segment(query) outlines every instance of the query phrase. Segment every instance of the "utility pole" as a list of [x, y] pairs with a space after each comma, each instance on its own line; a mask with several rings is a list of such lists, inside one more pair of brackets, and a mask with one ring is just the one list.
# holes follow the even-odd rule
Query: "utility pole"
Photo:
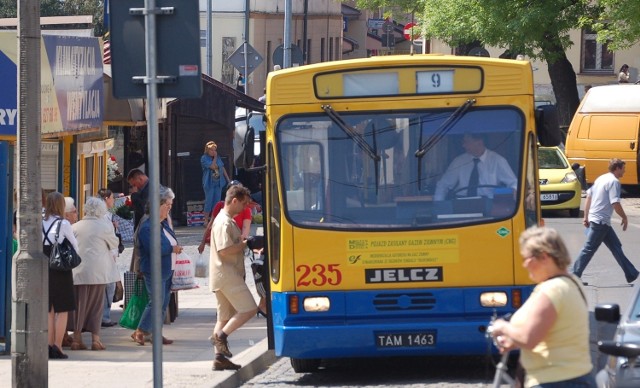
[[212, 36], [211, 38], [212, 32], [212, 0], [206, 0], [207, 2], [206, 10], [207, 14], [207, 25], [206, 34], [207, 32], [206, 41], [206, 57], [207, 75], [213, 78], [212, 67]]
[[302, 43], [303, 49], [302, 47], [303, 55], [303, 63], [301, 64], [308, 64], [308, 49], [309, 49], [307, 44], [308, 38], [308, 0], [304, 0], [303, 11], [304, 15], [303, 26], [303, 45]]
[[292, 0], [285, 0], [285, 6], [284, 31], [283, 64], [283, 68], [291, 68], [291, 35], [292, 13]]
[[18, 87], [18, 164], [19, 173], [18, 196], [18, 210], [19, 252], [14, 258], [12, 278], [12, 363], [12, 387], [46, 387], [48, 383], [48, 310], [48, 260], [42, 252], [42, 226], [40, 157], [41, 153], [41, 95], [41, 59], [40, 0], [20, 0], [18, 4], [18, 70], [19, 74]]
[[245, 0], [245, 11], [244, 34], [243, 44], [244, 58], [244, 93], [249, 96], [249, 78], [248, 55], [249, 24], [250, 22], [250, 0]]

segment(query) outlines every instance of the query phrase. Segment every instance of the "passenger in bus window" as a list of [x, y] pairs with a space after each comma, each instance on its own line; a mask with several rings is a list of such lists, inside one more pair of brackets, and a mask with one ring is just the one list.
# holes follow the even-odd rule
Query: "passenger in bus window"
[[494, 189], [498, 187], [507, 187], [516, 190], [517, 186], [517, 179], [514, 174], [506, 159], [497, 153], [486, 148], [483, 134], [467, 133], [463, 136], [462, 145], [466, 152], [455, 158], [448, 167], [437, 184], [434, 197], [435, 200], [444, 200], [449, 195], [467, 197], [483, 196], [492, 198]]

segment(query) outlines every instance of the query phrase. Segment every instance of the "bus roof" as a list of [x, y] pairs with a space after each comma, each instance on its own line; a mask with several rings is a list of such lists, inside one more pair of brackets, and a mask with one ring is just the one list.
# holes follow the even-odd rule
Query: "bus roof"
[[[319, 81], [320, 77], [342, 83], [341, 73], [348, 77], [353, 74], [366, 73], [373, 75], [370, 79], [375, 80], [375, 75], [382, 75], [387, 68], [391, 72], [396, 72], [398, 81], [404, 88], [398, 92], [397, 96], [403, 98], [441, 98], [442, 94], [449, 95], [456, 94], [460, 96], [473, 95], [481, 92], [485, 96], [495, 96], [532, 94], [531, 86], [533, 79], [530, 61], [477, 57], [459, 56], [436, 54], [416, 54], [373, 57], [320, 63], [278, 70], [269, 73], [267, 81], [267, 106], [307, 103], [346, 98], [353, 100], [368, 100], [377, 98], [387, 100], [397, 95], [391, 94], [352, 95], [341, 94], [341, 85], [330, 91], [326, 89], [327, 83]], [[418, 74], [435, 68], [444, 71], [448, 69], [457, 69], [462, 73], [459, 77], [463, 84], [467, 81], [475, 86], [439, 94], [422, 92], [413, 85]], [[469, 72], [475, 71], [473, 76], [469, 78]], [[370, 89], [375, 89], [376, 84], [372, 84]]]
[[640, 112], [640, 85], [626, 85], [609, 85], [593, 87], [587, 92], [579, 109], [579, 113], [599, 113], [608, 112], [627, 113]]

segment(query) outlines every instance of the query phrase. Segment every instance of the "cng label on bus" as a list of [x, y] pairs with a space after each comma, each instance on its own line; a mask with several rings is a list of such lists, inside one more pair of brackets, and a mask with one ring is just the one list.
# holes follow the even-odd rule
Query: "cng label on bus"
[[394, 268], [372, 269], [365, 269], [365, 283], [395, 283], [418, 282], [435, 282], [443, 280], [443, 274], [442, 267], [425, 267], [421, 268]]

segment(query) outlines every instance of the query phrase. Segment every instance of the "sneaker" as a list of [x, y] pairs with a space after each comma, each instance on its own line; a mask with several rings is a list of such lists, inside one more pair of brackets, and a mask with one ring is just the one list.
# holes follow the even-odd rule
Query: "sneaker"
[[117, 325], [117, 323], [113, 321], [108, 321], [110, 322], [103, 322], [101, 323], [101, 327], [104, 328], [112, 327], [116, 325]]
[[637, 274], [632, 278], [627, 278], [627, 283], [631, 284], [632, 283], [638, 278], [639, 274]]
[[233, 356], [229, 349], [227, 339], [222, 340], [224, 339], [219, 338], [217, 334], [214, 334], [213, 338], [213, 342], [215, 347], [218, 352], [225, 356], [229, 358], [233, 357]]
[[226, 358], [222, 358], [220, 359], [216, 359], [213, 361], [213, 365], [212, 370], [237, 370], [241, 368], [241, 366], [237, 364], [232, 363], [231, 361]]

